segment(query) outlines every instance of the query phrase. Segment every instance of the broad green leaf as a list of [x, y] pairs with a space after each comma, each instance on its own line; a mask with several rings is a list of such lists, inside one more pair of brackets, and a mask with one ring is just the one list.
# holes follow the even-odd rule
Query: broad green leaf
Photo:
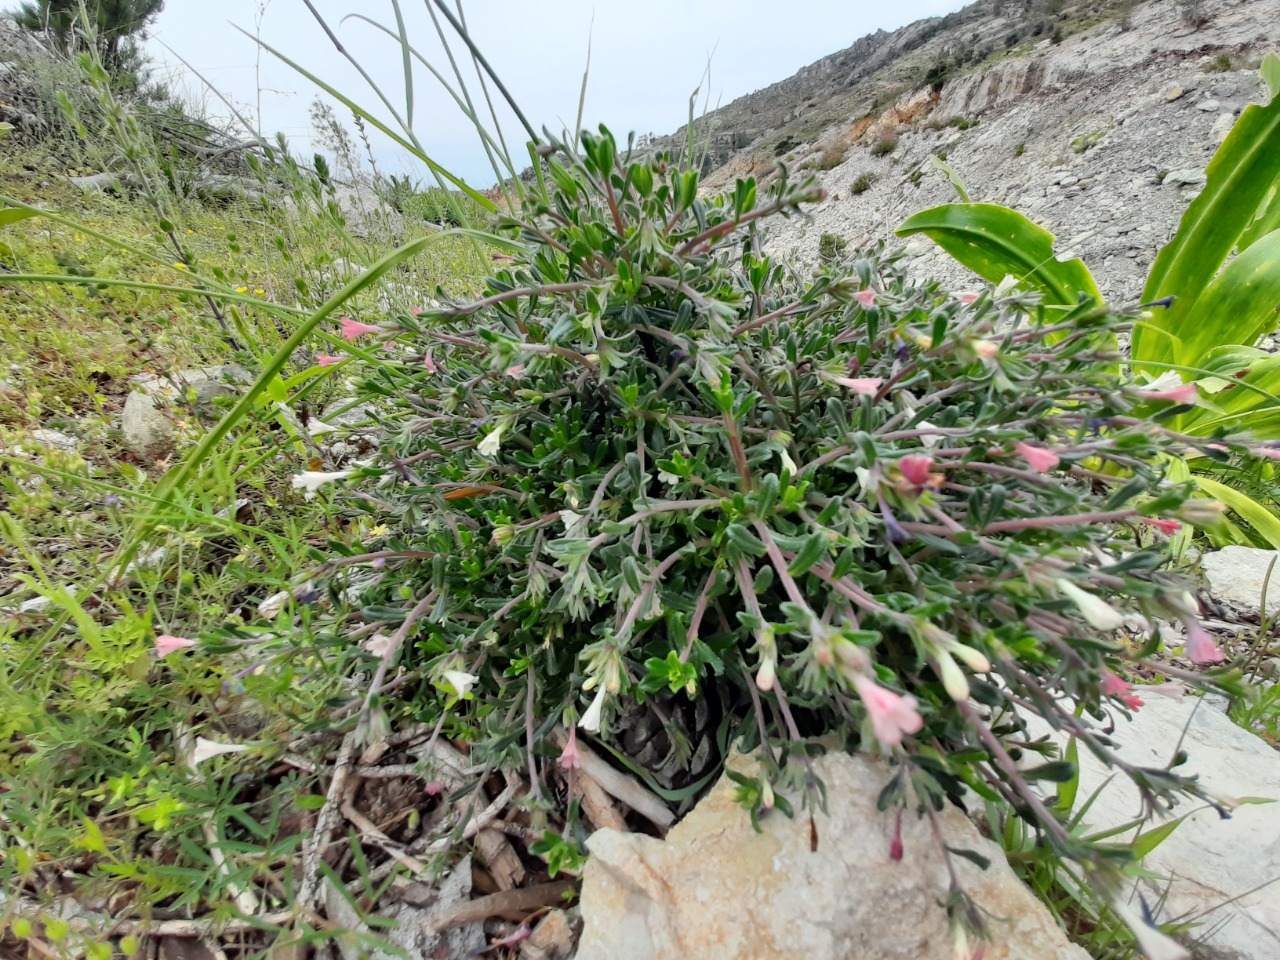
[[1200, 365], [1208, 351], [1215, 346], [1235, 344], [1250, 345], [1275, 329], [1280, 319], [1276, 309], [1280, 304], [1280, 232], [1274, 232], [1251, 246], [1230, 263], [1198, 299], [1179, 327], [1181, 343], [1175, 355], [1177, 362], [1193, 365]]
[[14, 129], [13, 124], [6, 122], [0, 122], [0, 139], [7, 137]]
[[[1220, 428], [1234, 433], [1246, 430], [1256, 439], [1274, 439], [1280, 411], [1280, 357], [1273, 356], [1253, 362], [1242, 377], [1239, 370], [1232, 378], [1230, 389], [1221, 390], [1202, 400], [1202, 407], [1179, 418], [1177, 429], [1196, 436], [1210, 436]], [[1211, 372], [1195, 369], [1200, 376]]]
[[1272, 98], [1280, 97], [1280, 59], [1275, 52], [1268, 52], [1263, 60], [1260, 69], [1260, 74], [1267, 85]]
[[[1173, 295], [1177, 298], [1168, 308], [1158, 311], [1154, 324], [1183, 336], [1186, 319], [1259, 210], [1267, 194], [1280, 175], [1280, 96], [1265, 106], [1251, 105], [1245, 110], [1209, 164], [1205, 188], [1189, 206], [1172, 241], [1159, 252], [1143, 291], [1143, 300], [1149, 302]], [[1140, 326], [1133, 331], [1132, 356], [1137, 361], [1166, 360], [1173, 356], [1167, 340]]]
[[998, 283], [1011, 274], [1044, 293], [1048, 304], [1075, 306], [1081, 293], [1101, 304], [1102, 298], [1094, 279], [1080, 259], [1058, 262], [1053, 251], [1054, 236], [1019, 213], [1003, 206], [988, 204], [950, 204], [929, 209], [913, 215], [896, 230], [898, 236], [907, 236], [922, 233], [934, 240], [958, 261], [992, 283]]
[[0, 210], [0, 227], [7, 226], [27, 218], [32, 217], [37, 215], [36, 211], [28, 209], [22, 209], [6, 208]]
[[1253, 220], [1242, 234], [1238, 243], [1238, 250], [1243, 252], [1264, 236], [1280, 229], [1280, 179], [1270, 187]]
[[1280, 520], [1267, 508], [1243, 493], [1205, 476], [1195, 475], [1191, 479], [1205, 493], [1223, 503], [1249, 523], [1253, 530], [1274, 548], [1280, 549]]

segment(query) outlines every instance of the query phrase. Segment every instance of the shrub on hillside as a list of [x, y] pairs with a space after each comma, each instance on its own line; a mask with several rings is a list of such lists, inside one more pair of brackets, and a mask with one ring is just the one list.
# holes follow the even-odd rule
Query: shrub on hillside
[[875, 181], [875, 175], [870, 172], [863, 172], [853, 180], [850, 186], [851, 193], [855, 195], [859, 195], [866, 192]]
[[872, 155], [878, 157], [887, 155], [893, 153], [896, 149], [898, 145], [898, 137], [891, 135], [885, 135], [869, 148]]
[[820, 235], [818, 249], [818, 257], [823, 262], [829, 262], [839, 259], [846, 251], [848, 244], [846, 239], [835, 233], [825, 232]]
[[[381, 687], [395, 664], [407, 670], [397, 689], [413, 715], [471, 743], [471, 764], [534, 772], [577, 763], [575, 740], [554, 739], [556, 725], [609, 741], [665, 787], [686, 788], [728, 744], [761, 745], [769, 779], [810, 805], [823, 802], [805, 761], [817, 738], [894, 755], [900, 774], [881, 799], [929, 812], [969, 791], [1010, 802], [1061, 856], [1091, 856], [1030, 784], [1069, 773], [1027, 734], [1021, 711], [1032, 710], [1109, 762], [1108, 715], [1132, 709], [1132, 672], [1168, 637], [1159, 622], [1184, 623], [1193, 660], [1221, 656], [1201, 630], [1183, 583], [1161, 571], [1166, 556], [1154, 531], [1172, 530], [1189, 491], [1160, 472], [1180, 440], [1133, 413], [1141, 403], [1177, 404], [1186, 390], [1146, 394], [1116, 376], [1114, 334], [1129, 321], [1087, 304], [1064, 318], [1029, 295], [962, 297], [911, 280], [878, 252], [798, 276], [748, 242], [767, 216], [798, 213], [821, 192], [780, 175], [765, 197], [749, 179], [719, 198], [700, 198], [697, 177], [659, 159], [633, 163], [605, 131], [549, 159], [550, 195], [529, 198], [518, 250], [480, 297], [344, 332], [415, 348], [411, 360], [381, 363], [363, 387], [389, 428], [377, 462], [338, 474], [301, 474], [297, 485], [310, 491], [349, 479], [358, 492], [348, 506], [394, 528], [384, 551], [339, 563], [378, 562], [377, 580], [360, 593], [366, 619], [385, 625], [361, 715], [366, 736], [386, 728]], [[1150, 805], [1199, 788], [1172, 770], [1122, 766]], [[767, 782], [742, 792], [755, 814], [782, 804]], [[1147, 624], [1150, 638], [1127, 640], [1129, 625]]]

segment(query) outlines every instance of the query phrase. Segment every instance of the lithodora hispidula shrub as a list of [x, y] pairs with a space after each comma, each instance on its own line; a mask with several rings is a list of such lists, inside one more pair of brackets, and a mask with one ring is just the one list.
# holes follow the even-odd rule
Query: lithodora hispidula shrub
[[[416, 709], [448, 720], [491, 763], [546, 773], [557, 723], [612, 741], [651, 712], [665, 726], [665, 747], [645, 765], [677, 784], [704, 740], [716, 740], [694, 705], [762, 753], [773, 780], [822, 802], [803, 760], [816, 737], [894, 755], [901, 771], [883, 801], [931, 808], [968, 790], [1015, 805], [1064, 856], [1087, 857], [1030, 783], [1068, 775], [1060, 761], [1020, 771], [1028, 740], [1020, 711], [1039, 714], [1132, 777], [1153, 807], [1199, 787], [1171, 770], [1136, 769], [1111, 755], [1104, 718], [1133, 704], [1126, 676], [1161, 647], [1160, 622], [1199, 626], [1186, 586], [1164, 572], [1160, 538], [1186, 512], [1187, 489], [1163, 479], [1160, 462], [1185, 442], [1132, 412], [1152, 400], [1118, 374], [1113, 334], [1128, 321], [1091, 303], [1050, 311], [1031, 294], [956, 296], [909, 279], [878, 252], [799, 276], [759, 250], [766, 219], [795, 214], [820, 193], [781, 174], [764, 197], [750, 179], [714, 200], [699, 197], [697, 176], [659, 160], [631, 160], [604, 130], [578, 154], [563, 148], [547, 155], [543, 193], [518, 218], [519, 248], [490, 279], [486, 296], [346, 331], [414, 347], [412, 358], [366, 382], [365, 393], [393, 407], [380, 461], [354, 472], [366, 505], [395, 530], [378, 583], [364, 593], [374, 617], [402, 621], [367, 691], [365, 721], [380, 717], [379, 690], [394, 662], [430, 680]], [[781, 795], [759, 782], [743, 793], [760, 810]], [[1162, 395], [1169, 411], [1186, 398], [1177, 390]]]

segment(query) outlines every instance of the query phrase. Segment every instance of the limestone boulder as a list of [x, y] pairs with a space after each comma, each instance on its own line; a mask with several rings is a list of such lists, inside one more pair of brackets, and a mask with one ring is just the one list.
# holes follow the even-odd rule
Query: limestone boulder
[[[903, 821], [904, 856], [896, 863], [889, 855], [895, 816], [877, 811], [877, 795], [894, 773], [886, 762], [860, 755], [830, 754], [816, 761], [816, 771], [827, 787], [828, 813], [815, 813], [818, 843], [813, 849], [808, 816], [767, 815], [756, 834], [747, 812], [734, 800], [735, 784], [726, 777], [662, 840], [604, 829], [591, 835], [581, 901], [584, 927], [577, 960], [843, 960], [854, 957], [881, 960], [953, 960], [957, 950], [942, 903], [948, 895], [948, 874], [927, 822], [908, 815]], [[956, 808], [940, 814], [941, 828], [949, 846], [976, 852], [992, 862], [987, 871], [956, 857], [964, 887], [990, 918], [993, 939], [985, 960], [1087, 960], [1087, 954], [1068, 940], [1033, 894], [1016, 878], [1001, 852]], [[752, 774], [756, 760], [739, 756], [730, 760], [730, 768]]]
[[[1140, 882], [1140, 892], [1157, 911], [1159, 921], [1193, 923], [1192, 936], [1204, 945], [1197, 957], [1216, 960], [1274, 960], [1280, 956], [1280, 807], [1273, 803], [1247, 803], [1237, 806], [1227, 820], [1206, 804], [1183, 802], [1161, 821], [1184, 818], [1144, 861], [1151, 877]], [[1143, 695], [1144, 705], [1128, 722], [1118, 718], [1114, 735], [1120, 757], [1138, 767], [1164, 767], [1180, 748], [1190, 757], [1178, 772], [1197, 775], [1208, 791], [1228, 805], [1241, 799], [1280, 800], [1280, 753], [1254, 734], [1238, 726], [1214, 703], [1188, 695], [1179, 701], [1153, 694]], [[1079, 797], [1088, 797], [1111, 777], [1086, 814], [1085, 824], [1094, 831], [1102, 831], [1128, 823], [1143, 815], [1138, 792], [1124, 776], [1116, 776], [1082, 748]], [[1033, 723], [1033, 733], [1047, 733], [1047, 727]]]
[[[1247, 619], [1257, 619], [1261, 612], [1265, 583], [1268, 614], [1273, 617], [1280, 611], [1280, 551], [1234, 545], [1204, 554], [1201, 559], [1201, 566], [1210, 595], [1233, 612]], [[1268, 584], [1267, 578], [1269, 568], [1274, 561], [1277, 565]]]
[[127, 397], [122, 414], [121, 428], [128, 446], [135, 450], [148, 450], [170, 443], [177, 434], [176, 418], [185, 403], [192, 402], [197, 406], [209, 404], [218, 397], [234, 395], [244, 389], [252, 380], [252, 375], [241, 368], [230, 365], [219, 365], [176, 372], [168, 377], [147, 377], [139, 381]]

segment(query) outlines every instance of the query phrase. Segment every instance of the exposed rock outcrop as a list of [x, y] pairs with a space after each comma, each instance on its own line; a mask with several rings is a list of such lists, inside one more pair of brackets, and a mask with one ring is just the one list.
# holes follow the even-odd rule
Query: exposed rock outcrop
[[[896, 863], [889, 854], [894, 815], [877, 811], [877, 795], [893, 773], [886, 763], [863, 755], [831, 754], [816, 760], [817, 773], [827, 786], [828, 813], [815, 813], [818, 842], [812, 849], [808, 816], [772, 814], [761, 819], [762, 832], [755, 832], [748, 814], [735, 799], [735, 784], [726, 776], [664, 840], [601, 829], [591, 836], [581, 901], [585, 925], [577, 960], [754, 960], [841, 960], [852, 957], [911, 960], [953, 960], [957, 944], [941, 904], [947, 898], [948, 874], [927, 821], [903, 817], [904, 856]], [[1015, 876], [998, 847], [986, 840], [960, 811], [952, 807], [938, 817], [949, 846], [974, 851], [992, 862], [986, 871], [955, 857], [964, 888], [988, 915], [993, 939], [985, 960], [1088, 960], [1083, 950], [1069, 943], [1045, 908]], [[730, 760], [730, 767], [751, 775], [756, 761], [741, 755]]]

